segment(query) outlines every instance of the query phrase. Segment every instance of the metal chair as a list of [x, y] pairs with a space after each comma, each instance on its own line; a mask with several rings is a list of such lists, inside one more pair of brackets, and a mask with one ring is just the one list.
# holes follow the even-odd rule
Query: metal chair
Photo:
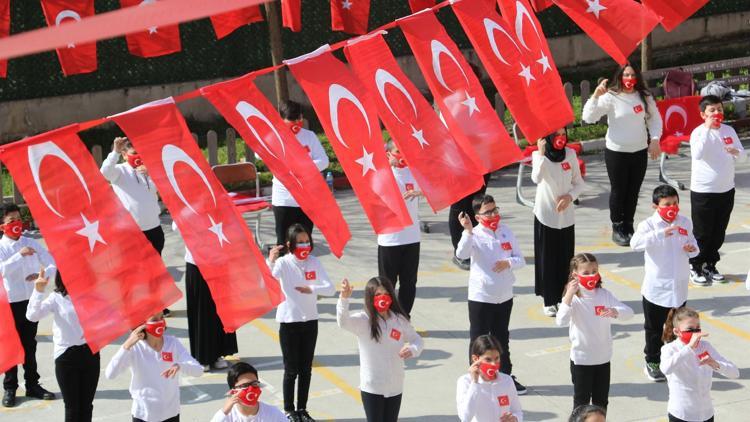
[[262, 214], [271, 209], [270, 196], [261, 196], [260, 181], [258, 175], [257, 169], [253, 163], [247, 162], [227, 164], [213, 166], [212, 169], [216, 176], [223, 185], [239, 184], [242, 183], [255, 182], [255, 192], [227, 190], [231, 198], [232, 197], [234, 204], [243, 216], [247, 215], [255, 219], [255, 241], [261, 249], [263, 244], [260, 237], [260, 227]]

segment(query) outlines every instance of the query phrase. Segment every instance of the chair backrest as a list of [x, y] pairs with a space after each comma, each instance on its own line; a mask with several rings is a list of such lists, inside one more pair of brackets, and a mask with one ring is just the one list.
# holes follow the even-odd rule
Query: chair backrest
[[695, 91], [695, 84], [692, 73], [677, 69], [672, 69], [667, 72], [664, 78], [663, 86], [664, 94], [664, 98], [666, 99], [690, 96], [694, 95]]
[[256, 187], [256, 196], [260, 196], [259, 187], [259, 180], [256, 167], [253, 163], [247, 162], [243, 162], [239, 163], [227, 164], [213, 166], [212, 169], [216, 176], [223, 185], [245, 183], [255, 181]]

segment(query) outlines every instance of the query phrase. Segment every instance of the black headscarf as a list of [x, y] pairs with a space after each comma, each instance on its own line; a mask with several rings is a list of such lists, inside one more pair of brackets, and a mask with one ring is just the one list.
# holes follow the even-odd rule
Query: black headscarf
[[[565, 147], [561, 149], [556, 149], [553, 141], [557, 134], [558, 133], [553, 133], [545, 137], [547, 142], [545, 148], [545, 155], [550, 161], [555, 162], [562, 162], [565, 158], [566, 154]], [[566, 139], [567, 137], [567, 129], [565, 132]]]

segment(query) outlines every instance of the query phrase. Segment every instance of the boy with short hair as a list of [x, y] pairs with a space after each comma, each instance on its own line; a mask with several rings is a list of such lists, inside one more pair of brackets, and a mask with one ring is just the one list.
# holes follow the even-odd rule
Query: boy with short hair
[[711, 94], [702, 98], [699, 104], [704, 123], [693, 130], [690, 140], [692, 162], [691, 167], [691, 213], [694, 224], [694, 232], [700, 252], [690, 260], [691, 268], [691, 278], [699, 280], [704, 277], [709, 281], [726, 282], [725, 278], [716, 268], [716, 263], [720, 260], [719, 251], [724, 241], [726, 231], [734, 204], [735, 186], [734, 180], [735, 162], [745, 162], [746, 153], [734, 129], [722, 123], [724, 117], [721, 99]]
[[652, 198], [654, 214], [640, 223], [630, 242], [632, 249], [645, 252], [645, 272], [643, 284], [641, 289], [644, 314], [645, 346], [644, 350], [646, 363], [644, 372], [649, 379], [657, 382], [667, 380], [659, 368], [662, 340], [663, 327], [670, 309], [686, 305], [688, 290], [689, 268], [688, 259], [698, 254], [698, 248], [692, 232], [693, 224], [689, 218], [679, 213], [679, 197], [677, 191], [669, 185], [661, 185], [653, 190]]
[[230, 389], [228, 396], [222, 409], [216, 412], [210, 422], [242, 422], [251, 420], [255, 422], [288, 422], [287, 417], [277, 408], [259, 401], [262, 390], [263, 384], [259, 382], [257, 370], [251, 365], [244, 362], [238, 362], [231, 366], [227, 375], [227, 382]]

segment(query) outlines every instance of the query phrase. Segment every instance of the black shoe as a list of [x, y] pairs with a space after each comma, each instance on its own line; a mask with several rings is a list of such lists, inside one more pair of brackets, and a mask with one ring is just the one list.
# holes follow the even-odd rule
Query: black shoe
[[287, 418], [290, 422], [301, 422], [301, 420], [297, 412], [293, 411], [289, 411], [285, 413], [285, 414]]
[[616, 244], [620, 246], [629, 246], [629, 240], [627, 236], [624, 231], [624, 223], [612, 223], [612, 241]]
[[634, 233], [635, 232], [633, 222], [624, 222], [623, 225], [624, 233], [631, 238]]
[[725, 276], [718, 272], [715, 265], [716, 264], [708, 263], [705, 266], [703, 271], [706, 278], [711, 281], [722, 283], [724, 283], [728, 281]]
[[39, 385], [35, 385], [37, 386], [31, 387], [26, 389], [26, 397], [31, 397], [36, 398], [42, 400], [54, 400], [55, 396], [52, 392], [48, 391]]
[[308, 413], [305, 409], [304, 409], [297, 411], [297, 416], [299, 421], [302, 422], [316, 422]]
[[470, 268], [470, 259], [463, 260], [458, 258], [459, 257], [454, 256], [452, 260], [453, 263], [459, 268], [463, 270], [468, 271]]
[[513, 381], [518, 395], [523, 395], [527, 394], [527, 388], [517, 381], [516, 377], [514, 375], [510, 375]]
[[14, 407], [16, 404], [16, 389], [12, 390], [6, 389], [2, 400], [2, 405], [5, 407], [9, 407], [7, 408]]
[[652, 381], [657, 382], [663, 382], [667, 380], [665, 376], [660, 369], [659, 363], [655, 363], [647, 362], [644, 368], [644, 372], [647, 377]]
[[169, 309], [165, 308], [162, 313], [163, 313], [163, 317], [165, 317], [165, 318], [170, 316], [171, 315], [171, 311]]

